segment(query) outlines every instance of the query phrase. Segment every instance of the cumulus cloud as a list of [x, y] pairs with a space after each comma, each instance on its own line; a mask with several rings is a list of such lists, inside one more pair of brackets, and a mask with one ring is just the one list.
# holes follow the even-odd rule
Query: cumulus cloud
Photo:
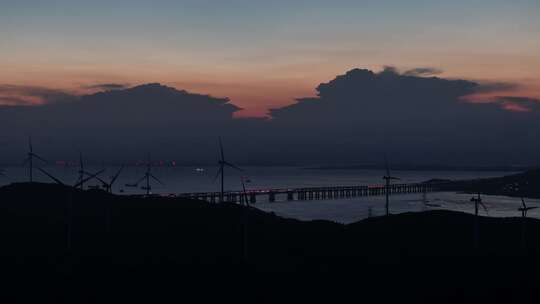
[[475, 89], [475, 93], [489, 93], [507, 91], [513, 91], [519, 88], [519, 84], [508, 82], [480, 82], [476, 88]]
[[380, 74], [393, 74], [397, 75], [400, 74], [400, 73], [397, 67], [388, 65], [386, 65], [385, 67], [384, 65], [382, 72], [381, 70]]
[[[139, 158], [149, 152], [157, 157], [173, 159], [188, 164], [215, 164], [217, 149], [217, 136], [223, 136], [228, 157], [240, 164], [310, 164], [381, 162], [382, 152], [388, 152], [393, 163], [446, 164], [531, 164], [538, 161], [540, 153], [540, 101], [534, 98], [495, 92], [510, 88], [507, 83], [485, 84], [465, 79], [447, 79], [440, 77], [422, 77], [434, 72], [418, 69], [414, 72], [401, 72], [393, 67], [387, 67], [381, 71], [354, 69], [317, 86], [317, 96], [298, 99], [294, 104], [270, 110], [271, 119], [234, 119], [233, 114], [240, 109], [228, 99], [193, 93], [157, 84], [150, 84], [86, 95], [68, 103], [47, 103], [39, 107], [16, 107], [0, 106], [0, 137], [5, 139], [13, 149], [12, 158], [18, 161], [21, 147], [25, 146], [25, 138], [31, 133], [44, 156], [74, 153], [72, 146], [76, 146], [94, 159], [122, 162], [126, 160]], [[463, 101], [463, 97], [478, 93], [479, 88], [497, 97], [490, 103], [472, 103]], [[27, 96], [54, 96], [53, 91], [4, 87], [3, 92], [23, 91]], [[14, 98], [10, 103], [21, 103]]]
[[[230, 133], [240, 134], [245, 129], [236, 125], [242, 123], [250, 133], [257, 129], [250, 126], [255, 122], [236, 122], [232, 115], [241, 109], [232, 104], [229, 99], [191, 93], [155, 83], [136, 86], [132, 88], [106, 91], [80, 96], [71, 102], [62, 102], [46, 103], [39, 106], [26, 107], [0, 106], [0, 120], [2, 124], [0, 131], [0, 138], [5, 138], [13, 149], [13, 158], [16, 159], [25, 138], [31, 134], [43, 154], [52, 158], [69, 157], [75, 147], [89, 155], [89, 159], [109, 161], [121, 161], [143, 157], [147, 153], [170, 159], [177, 159], [179, 163], [183, 158], [195, 162], [202, 162], [201, 158], [215, 155], [214, 145], [217, 141], [217, 136], [222, 135], [227, 138]], [[26, 94], [30, 94], [30, 89], [17, 87]], [[31, 91], [35, 95], [43, 91]]]
[[458, 111], [463, 111], [463, 105], [458, 102], [459, 98], [474, 93], [479, 84], [465, 80], [450, 80], [439, 78], [429, 78], [400, 74], [396, 68], [388, 66], [378, 73], [364, 69], [354, 69], [343, 75], [338, 76], [329, 82], [320, 84], [316, 89], [318, 93], [318, 98], [305, 98], [297, 100], [297, 103], [277, 109], [272, 109], [269, 114], [276, 120], [306, 121], [311, 119], [325, 121], [337, 120], [342, 121], [348, 119], [354, 121], [360, 119], [368, 120], [392, 118], [397, 115], [403, 117], [407, 115], [415, 116], [422, 115], [435, 111], [446, 115]]
[[[535, 161], [532, 151], [540, 152], [540, 111], [534, 98], [502, 96], [495, 102], [483, 103], [464, 102], [463, 97], [476, 94], [480, 91], [493, 94], [517, 87], [509, 83], [480, 83], [472, 80], [414, 76], [409, 73], [400, 73], [395, 67], [385, 67], [382, 71], [376, 72], [364, 69], [354, 69], [316, 87], [318, 97], [300, 98], [294, 104], [270, 110], [269, 114], [276, 129], [282, 132], [281, 139], [290, 143], [289, 147], [295, 147], [296, 141], [312, 144], [309, 154], [327, 155], [334, 159], [367, 159], [368, 155], [376, 155], [387, 150], [395, 151], [401, 161], [436, 162], [441, 161], [462, 162]], [[516, 154], [509, 148], [516, 145], [531, 148], [526, 153]], [[303, 151], [306, 156], [309, 151]]]

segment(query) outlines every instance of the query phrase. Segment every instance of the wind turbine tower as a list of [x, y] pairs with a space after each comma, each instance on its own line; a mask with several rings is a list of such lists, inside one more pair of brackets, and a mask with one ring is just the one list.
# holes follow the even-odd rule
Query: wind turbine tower
[[27, 157], [24, 162], [24, 165], [28, 164], [29, 171], [29, 182], [32, 183], [33, 181], [34, 159], [35, 158], [43, 162], [43, 163], [47, 163], [47, 161], [43, 158], [33, 152], [33, 146], [31, 137], [29, 137], [29, 149], [27, 153]]
[[243, 171], [242, 169], [235, 165], [225, 160], [224, 151], [222, 141], [220, 136], [219, 138], [220, 158], [218, 162], [219, 168], [215, 178], [216, 180], [220, 175], [221, 177], [220, 200], [220, 204], [224, 202], [224, 175], [225, 177], [224, 170], [226, 166], [230, 167], [239, 171]]
[[385, 204], [386, 216], [390, 215], [389, 214], [389, 198], [391, 182], [393, 180], [400, 180], [400, 178], [391, 176], [390, 171], [389, 164], [386, 155], [385, 156], [386, 175], [382, 177], [384, 181], [385, 179], [385, 192], [386, 200]]

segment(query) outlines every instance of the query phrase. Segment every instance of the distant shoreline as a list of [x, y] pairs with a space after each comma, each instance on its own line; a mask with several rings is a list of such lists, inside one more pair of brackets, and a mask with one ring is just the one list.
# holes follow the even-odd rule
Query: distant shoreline
[[[464, 166], [430, 165], [392, 165], [391, 169], [399, 171], [479, 171], [486, 172], [490, 171], [507, 172], [521, 172], [533, 169], [535, 167], [529, 166]], [[385, 170], [385, 167], [380, 165], [359, 165], [347, 166], [320, 166], [304, 167], [305, 170]]]

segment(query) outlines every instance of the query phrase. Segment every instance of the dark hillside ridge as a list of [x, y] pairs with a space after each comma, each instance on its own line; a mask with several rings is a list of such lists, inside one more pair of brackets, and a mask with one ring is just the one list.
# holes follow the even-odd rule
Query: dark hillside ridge
[[475, 193], [479, 192], [484, 194], [510, 196], [517, 197], [540, 198], [540, 169], [524, 171], [523, 173], [514, 174], [501, 177], [458, 181], [445, 182], [443, 181], [440, 185], [441, 188], [449, 191], [462, 191], [471, 193]]
[[[41, 286], [55, 299], [59, 297], [82, 302], [102, 299], [97, 302], [137, 300], [139, 292], [147, 291], [151, 301], [161, 297], [179, 299], [191, 292], [198, 296], [221, 298], [225, 294], [208, 292], [214, 288], [224, 288], [232, 298], [240, 294], [239, 285], [248, 288], [241, 293], [248, 298], [283, 300], [282, 293], [292, 291], [303, 300], [324, 291], [334, 301], [332, 290], [342, 288], [341, 281], [365, 292], [364, 296], [400, 297], [402, 292], [424, 297], [479, 295], [489, 297], [501, 295], [491, 290], [500, 287], [513, 296], [522, 292], [533, 292], [539, 279], [534, 273], [540, 256], [540, 221], [535, 219], [479, 217], [479, 241], [476, 247], [473, 236], [475, 219], [472, 215], [449, 211], [410, 213], [373, 218], [347, 225], [324, 221], [305, 222], [283, 218], [251, 208], [227, 204], [211, 204], [200, 201], [171, 198], [118, 196], [99, 191], [82, 191], [56, 185], [37, 184], [14, 184], [0, 188], [0, 227], [2, 243], [0, 259], [3, 275], [14, 281]], [[67, 223], [70, 210], [73, 217], [71, 249], [67, 249]], [[246, 259], [243, 258], [242, 235], [247, 235]], [[521, 246], [522, 227], [526, 228], [526, 249]], [[24, 296], [39, 297], [40, 301], [49, 301], [38, 294], [21, 292]], [[242, 218], [246, 219], [246, 234], [242, 233]], [[399, 293], [385, 293], [385, 285]], [[324, 285], [323, 289], [312, 289], [319, 284]]]

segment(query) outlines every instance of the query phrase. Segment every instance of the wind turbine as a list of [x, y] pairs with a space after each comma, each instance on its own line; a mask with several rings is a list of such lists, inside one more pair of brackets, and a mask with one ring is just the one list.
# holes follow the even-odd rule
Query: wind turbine
[[83, 190], [84, 190], [84, 182], [83, 182], [85, 175], [84, 165], [82, 153], [81, 151], [79, 154], [79, 169], [78, 174], [79, 172], [79, 177], [78, 181], [81, 182], [80, 185], [80, 189]]
[[390, 215], [389, 214], [389, 194], [391, 182], [393, 180], [400, 180], [400, 178], [391, 176], [390, 171], [389, 164], [386, 155], [385, 156], [386, 175], [382, 177], [384, 181], [385, 179], [385, 186], [386, 202], [385, 206], [386, 212], [386, 216]]
[[[242, 208], [242, 219], [241, 231], [242, 229], [241, 235], [242, 239], [241, 240], [242, 248], [241, 248], [243, 260], [245, 262], [247, 262], [248, 258], [248, 218], [247, 220], [248, 215], [247, 213], [249, 208], [249, 204], [245, 183], [247, 182], [246, 181], [243, 175], [241, 178], [242, 189], [245, 207], [246, 208]], [[241, 203], [242, 205], [242, 201], [241, 199]]]
[[[69, 251], [71, 249], [72, 237], [72, 233], [73, 213], [72, 208], [73, 210], [73, 190], [77, 188], [82, 184], [88, 181], [97, 177], [97, 176], [105, 171], [105, 169], [102, 170], [83, 179], [72, 186], [68, 192], [68, 197], [67, 201], [68, 207], [68, 212], [67, 235], [67, 247]], [[50, 178], [58, 184], [63, 186], [67, 186], [63, 182], [42, 168], [38, 167], [38, 170]]]
[[[80, 187], [80, 185], [92, 179], [97, 178], [97, 176], [105, 172], [105, 169], [103, 169], [98, 172], [90, 175], [82, 180], [81, 180], [77, 182], [73, 185], [71, 187], [75, 189], [76, 188]], [[42, 168], [41, 167], [37, 167], [38, 170], [60, 185], [66, 186], [70, 186], [68, 185], [67, 185], [57, 178]]]
[[539, 207], [528, 207], [525, 202], [523, 197], [521, 197], [522, 205], [522, 207], [517, 210], [522, 212], [522, 217], [525, 218], [527, 217], [527, 212], [530, 210], [536, 209]]
[[473, 196], [470, 200], [470, 201], [475, 203], [475, 216], [478, 217], [479, 206], [483, 206], [482, 207], [488, 214], [488, 210], [487, 207], [483, 204], [482, 199], [480, 193], [481, 192], [478, 192], [476, 197]]
[[[83, 159], [82, 152], [80, 152], [79, 157], [79, 169], [78, 173], [79, 175], [78, 182], [80, 182], [80, 184], [79, 186], [81, 190], [84, 190], [84, 183], [86, 182], [85, 177], [86, 176], [92, 176], [93, 174], [86, 171], [85, 170], [84, 163]], [[101, 182], [102, 180], [97, 176], [100, 174], [96, 174], [94, 178]]]
[[[110, 182], [107, 182], [102, 179], [98, 177], [95, 178], [100, 181], [102, 184], [102, 185], [106, 192], [111, 193], [112, 193], [112, 188], [114, 184], [118, 178], [120, 174], [123, 170], [124, 169], [124, 165], [122, 165], [115, 175], [111, 177], [111, 178]], [[89, 175], [89, 173], [85, 173], [88, 175]]]
[[[249, 182], [249, 178], [247, 181], [243, 175], [241, 178], [242, 189], [243, 191], [244, 205], [247, 207], [249, 207], [249, 202], [248, 198], [245, 184], [247, 183], [245, 182]], [[242, 201], [241, 202], [242, 204]]]
[[525, 250], [526, 248], [526, 219], [528, 210], [536, 209], [539, 207], [529, 207], [527, 206], [523, 197], [521, 197], [522, 205], [523, 206], [517, 210], [522, 212], [522, 213], [521, 242], [522, 249]]
[[480, 192], [478, 192], [476, 197], [473, 196], [469, 201], [474, 202], [475, 206], [475, 212], [473, 232], [475, 250], [476, 249], [478, 248], [479, 236], [479, 221], [478, 217], [479, 205], [483, 207], [483, 208], [488, 214], [488, 210], [487, 207], [483, 204]]
[[43, 162], [43, 163], [47, 163], [47, 161], [43, 158], [33, 152], [33, 148], [32, 141], [31, 137], [29, 137], [29, 149], [27, 153], [27, 157], [24, 162], [23, 165], [29, 164], [29, 182], [32, 183], [33, 181], [33, 176], [34, 158], [35, 158]]
[[224, 151], [221, 138], [220, 136], [219, 138], [220, 158], [218, 162], [219, 168], [219, 169], [214, 180], [216, 180], [221, 174], [221, 184], [220, 199], [220, 203], [224, 203], [224, 170], [226, 166], [230, 167], [239, 171], [243, 171], [242, 169], [235, 165], [230, 163], [225, 160]]
[[152, 179], [158, 182], [159, 184], [164, 185], [164, 183], [162, 182], [156, 177], [151, 173], [151, 163], [150, 156], [148, 156], [147, 167], [146, 171], [142, 178], [137, 181], [136, 183], [132, 184], [126, 184], [127, 187], [138, 187], [138, 184], [145, 180], [146, 180], [145, 186], [141, 187], [141, 189], [146, 190], [146, 196], [150, 195], [151, 189], [150, 179]]

